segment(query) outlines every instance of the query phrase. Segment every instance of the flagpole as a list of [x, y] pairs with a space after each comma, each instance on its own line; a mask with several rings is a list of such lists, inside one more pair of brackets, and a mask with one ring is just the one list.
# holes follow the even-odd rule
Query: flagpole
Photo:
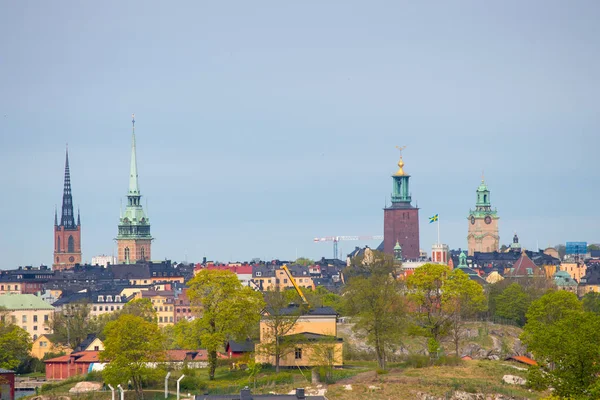
[[438, 214], [437, 223], [437, 234], [438, 232], [437, 243], [439, 246], [440, 242], [440, 227], [439, 216]]

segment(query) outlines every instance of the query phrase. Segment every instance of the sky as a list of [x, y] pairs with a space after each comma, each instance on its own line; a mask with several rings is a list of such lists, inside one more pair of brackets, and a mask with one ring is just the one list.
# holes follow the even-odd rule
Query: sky
[[[420, 247], [429, 251], [437, 236], [435, 224], [428, 225], [428, 216], [439, 213], [442, 241], [454, 248], [466, 248], [467, 220], [483, 170], [494, 207], [498, 209], [501, 243], [508, 244], [516, 231], [524, 248], [544, 247], [568, 241], [600, 242], [599, 189], [600, 107], [600, 3], [596, 1], [388, 1], [312, 1], [46, 2], [38, 1], [0, 2], [0, 269], [52, 263], [54, 210], [62, 201], [65, 147], [68, 142], [74, 204], [81, 209], [83, 259], [114, 253], [120, 205], [127, 193], [130, 156], [131, 114], [135, 112], [139, 183], [154, 235], [153, 260], [199, 261], [204, 257], [217, 261], [332, 256], [332, 243], [312, 243], [315, 236], [348, 235], [380, 235], [383, 231], [383, 208], [389, 201], [398, 156], [397, 145], [404, 145], [405, 171], [411, 175], [412, 202], [420, 208]], [[344, 255], [357, 246], [378, 246], [378, 241], [340, 242]]]

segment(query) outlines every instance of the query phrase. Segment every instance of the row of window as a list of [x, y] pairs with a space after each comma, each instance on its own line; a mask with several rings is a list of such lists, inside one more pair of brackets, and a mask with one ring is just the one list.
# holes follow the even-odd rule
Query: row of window
[[110, 308], [109, 310], [109, 306], [93, 306], [92, 310], [95, 311], [111, 311], [120, 310], [121, 308], [121, 306], [110, 306]]
[[168, 317], [164, 317], [164, 319], [161, 315], [159, 318], [159, 323], [166, 323], [170, 322], [173, 323], [173, 316]]
[[[255, 276], [259, 277], [262, 276], [262, 271], [256, 271], [255, 274]], [[307, 275], [307, 272], [305, 271], [303, 271], [303, 275]], [[292, 275], [294, 276], [293, 272]]]
[[[22, 315], [21, 322], [23, 323], [27, 323], [28, 321], [27, 315]], [[33, 322], [36, 323], [38, 322], [38, 315], [33, 315]], [[47, 315], [44, 315], [44, 322], [48, 322], [49, 320], [49, 315], [45, 314]], [[16, 323], [16, 316], [13, 315], [12, 318], [12, 322], [15, 323]]]
[[177, 308], [176, 311], [176, 313], [191, 313], [191, 309], [187, 308], [188, 309], [184, 308], [180, 309], [181, 308]]
[[[105, 296], [101, 295], [99, 295], [98, 298], [98, 302], [105, 302]], [[111, 295], [107, 295], [106, 298], [106, 302], [112, 302], [113, 300], [113, 296]], [[116, 295], [114, 298], [114, 301], [117, 302], [121, 302], [121, 297], [120, 295]]]
[[161, 311], [159, 312], [168, 311], [173, 311], [173, 307], [172, 306], [170, 307], [165, 306], [163, 311], [163, 307], [162, 306], [160, 307], [154, 307], [155, 311]]
[[6, 291], [15, 290], [19, 290], [19, 285], [14, 285], [14, 289], [11, 289], [11, 285], [6, 285], [6, 289], [5, 290], [5, 285], [0, 285], [0, 291], [3, 291], [8, 290]]

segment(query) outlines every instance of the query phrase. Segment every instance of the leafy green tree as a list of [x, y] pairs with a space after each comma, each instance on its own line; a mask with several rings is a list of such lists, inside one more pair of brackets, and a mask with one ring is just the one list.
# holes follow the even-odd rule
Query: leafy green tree
[[314, 264], [314, 260], [307, 258], [303, 257], [299, 257], [301, 258], [296, 259], [294, 263], [295, 264], [306, 266], [309, 266]]
[[182, 319], [173, 326], [173, 339], [176, 346], [181, 349], [197, 349], [201, 348], [200, 334], [201, 330], [200, 321], [196, 319], [189, 321], [186, 319]]
[[560, 260], [563, 260], [566, 254], [566, 246], [562, 244], [557, 244], [559, 245], [555, 245], [554, 247], [557, 251], [559, 255]]
[[138, 298], [140, 299], [134, 299], [126, 303], [121, 310], [118, 310], [117, 317], [124, 314], [128, 314], [141, 317], [150, 322], [157, 322], [156, 312], [150, 299]]
[[344, 297], [346, 301], [345, 309], [355, 322], [353, 329], [358, 335], [364, 335], [368, 344], [374, 347], [379, 367], [385, 370], [388, 355], [399, 343], [406, 326], [406, 306], [402, 282], [397, 280], [393, 274], [394, 268], [392, 259], [374, 251], [376, 254], [365, 262], [361, 260], [356, 264], [357, 270], [348, 281], [344, 291]]
[[264, 298], [265, 306], [261, 320], [265, 328], [261, 334], [261, 343], [257, 351], [264, 355], [274, 357], [276, 372], [280, 372], [280, 364], [281, 358], [294, 350], [295, 344], [288, 335], [292, 332], [304, 310], [306, 306], [290, 306], [286, 293], [277, 290], [264, 292]]
[[32, 342], [28, 333], [23, 329], [9, 322], [10, 318], [5, 310], [0, 310], [0, 368], [3, 368], [13, 370], [17, 368], [21, 362], [27, 359], [32, 346]]
[[103, 377], [106, 382], [115, 385], [124, 384], [131, 380], [138, 399], [143, 399], [143, 381], [154, 377], [161, 372], [148, 363], [156, 363], [164, 360], [164, 339], [159, 328], [156, 323], [148, 321], [142, 317], [129, 314], [122, 314], [117, 320], [109, 322], [105, 328], [106, 339], [104, 343], [105, 350], [100, 353], [100, 359], [108, 363], [103, 371]]
[[592, 312], [600, 316], [600, 293], [594, 292], [588, 292], [583, 296], [582, 301], [583, 308], [585, 311]]
[[444, 302], [444, 306], [447, 310], [452, 315], [451, 320], [450, 332], [452, 340], [455, 346], [455, 353], [458, 358], [459, 354], [459, 347], [460, 343], [463, 338], [465, 325], [468, 320], [478, 313], [486, 310], [487, 306], [486, 299], [482, 286], [469, 278], [469, 276], [460, 270], [453, 270], [443, 288]]
[[600, 316], [583, 310], [582, 304], [578, 300], [575, 294], [564, 291], [557, 291], [548, 293], [532, 303], [527, 313], [527, 323], [521, 338], [528, 349], [534, 354], [540, 365], [539, 369], [533, 369], [530, 374], [538, 387], [551, 386], [560, 398], [582, 399], [597, 398], [598, 378], [600, 371]]
[[100, 332], [98, 322], [91, 314], [91, 306], [85, 301], [83, 302], [65, 304], [61, 312], [55, 312], [46, 325], [53, 331], [57, 342], [68, 346], [73, 349], [86, 339], [88, 334]]
[[525, 316], [530, 303], [530, 298], [521, 285], [515, 282], [506, 287], [496, 298], [495, 311], [496, 316], [513, 321], [520, 326], [524, 325], [526, 320]]
[[198, 311], [198, 329], [201, 342], [208, 352], [209, 364], [209, 379], [213, 381], [217, 362], [217, 350], [222, 349], [226, 340], [231, 339], [244, 340], [252, 329], [253, 325], [257, 324], [260, 318], [260, 312], [264, 304], [261, 294], [248, 287], [243, 287], [235, 274], [229, 271], [211, 270], [204, 269], [188, 282], [189, 289], [188, 294], [189, 299]]

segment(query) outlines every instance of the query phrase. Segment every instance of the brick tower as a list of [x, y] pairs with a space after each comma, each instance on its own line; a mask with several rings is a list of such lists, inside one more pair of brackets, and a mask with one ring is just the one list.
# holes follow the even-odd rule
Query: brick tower
[[470, 210], [468, 218], [469, 222], [467, 241], [468, 239], [468, 255], [472, 256], [476, 252], [493, 252], [498, 250], [499, 242], [499, 232], [498, 223], [499, 217], [496, 209], [491, 208], [490, 192], [482, 176], [481, 183], [476, 192], [477, 196], [476, 206], [475, 210]]
[[[384, 252], [391, 255], [394, 255], [394, 248], [397, 242], [401, 246], [402, 256], [404, 260], [417, 260], [419, 257], [419, 227], [418, 208], [411, 205], [411, 195], [409, 189], [409, 176], [403, 170], [404, 164], [401, 153], [398, 164], [399, 170], [392, 176], [393, 180], [393, 190], [391, 198], [392, 203], [390, 207], [384, 209]], [[400, 152], [405, 147], [399, 148]]]
[[121, 264], [128, 264], [151, 259], [151, 243], [153, 239], [150, 233], [150, 226], [149, 219], [145, 214], [140, 201], [141, 197], [138, 182], [136, 155], [135, 124], [134, 116], [132, 114], [132, 139], [130, 172], [129, 183], [129, 189], [127, 197], [127, 205], [124, 214], [121, 214], [118, 229], [118, 234], [116, 239], [118, 247], [118, 253], [117, 262]]
[[66, 154], [63, 197], [61, 218], [60, 225], [58, 223], [57, 211], [55, 209], [54, 234], [54, 247], [53, 270], [69, 269], [80, 263], [82, 259], [81, 250], [81, 229], [79, 211], [77, 218], [77, 224], [75, 224], [71, 189], [68, 153], [68, 148]]

